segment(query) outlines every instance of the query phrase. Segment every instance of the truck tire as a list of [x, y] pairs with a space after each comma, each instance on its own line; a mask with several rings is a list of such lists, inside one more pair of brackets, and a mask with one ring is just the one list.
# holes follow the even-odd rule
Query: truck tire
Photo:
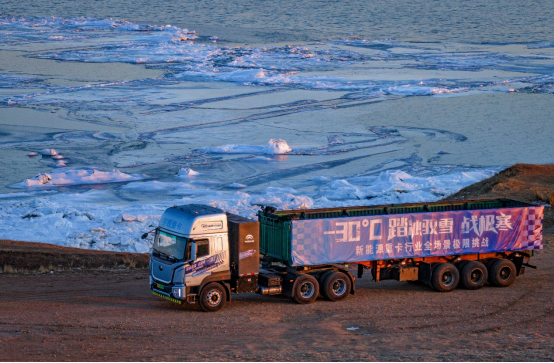
[[[333, 270], [329, 270], [324, 272], [318, 277], [318, 282], [320, 287], [324, 286], [325, 281], [329, 275], [337, 271]], [[322, 292], [321, 290], [320, 293]]]
[[440, 292], [448, 292], [454, 290], [457, 286], [459, 282], [460, 276], [458, 269], [454, 265], [450, 263], [442, 263], [436, 266], [432, 274], [431, 281], [432, 287], [436, 290]]
[[306, 274], [297, 277], [294, 283], [293, 290], [293, 300], [300, 304], [309, 304], [314, 302], [317, 298], [319, 294], [319, 284], [316, 278], [310, 275]]
[[492, 285], [493, 283], [491, 279], [491, 273], [493, 264], [500, 259], [494, 258], [487, 260], [486, 265], [485, 263], [488, 273], [488, 283]]
[[491, 284], [495, 286], [502, 287], [506, 287], [510, 285], [514, 282], [517, 273], [516, 268], [513, 262], [509, 260], [505, 259], [499, 259], [493, 263], [489, 272], [490, 280]]
[[470, 262], [471, 261], [466, 260], [462, 260], [462, 261], [454, 265], [457, 267], [457, 268], [461, 276], [462, 271], [466, 264]]
[[339, 301], [345, 299], [351, 291], [351, 285], [350, 278], [345, 274], [341, 272], [334, 272], [328, 275], [327, 275], [321, 287], [321, 292], [324, 297], [328, 300], [333, 301]]
[[487, 281], [488, 277], [487, 269], [484, 264], [478, 261], [468, 261], [463, 267], [460, 274], [460, 279], [461, 285], [467, 289], [471, 290], [475, 290], [479, 289], [483, 287]]
[[199, 300], [199, 304], [202, 309], [207, 312], [214, 312], [220, 310], [224, 306], [227, 299], [225, 288], [217, 282], [213, 282], [206, 285], [201, 291]]

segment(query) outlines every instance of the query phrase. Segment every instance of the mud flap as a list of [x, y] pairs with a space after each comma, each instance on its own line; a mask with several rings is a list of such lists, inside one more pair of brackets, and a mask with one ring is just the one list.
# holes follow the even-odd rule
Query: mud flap
[[430, 264], [424, 263], [423, 262], [418, 264], [418, 281], [430, 285], [431, 283], [432, 270], [432, 266]]

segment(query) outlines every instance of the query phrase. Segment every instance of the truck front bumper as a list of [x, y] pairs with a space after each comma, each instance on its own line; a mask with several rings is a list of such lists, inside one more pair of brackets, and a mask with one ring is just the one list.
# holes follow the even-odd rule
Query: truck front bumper
[[154, 294], [155, 295], [180, 304], [186, 299], [186, 287], [183, 285], [166, 285], [158, 283], [150, 276], [150, 287]]

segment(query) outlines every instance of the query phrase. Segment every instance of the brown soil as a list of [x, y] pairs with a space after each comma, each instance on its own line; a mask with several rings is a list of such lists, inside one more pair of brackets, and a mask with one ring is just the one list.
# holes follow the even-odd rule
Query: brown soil
[[[28, 269], [27, 273], [0, 274], [0, 361], [119, 361], [123, 360], [264, 361], [378, 360], [445, 361], [554, 361], [554, 269], [551, 250], [553, 229], [552, 208], [548, 208], [545, 224], [546, 248], [530, 260], [538, 269], [529, 269], [508, 288], [487, 287], [476, 291], [458, 289], [450, 293], [438, 293], [423, 285], [388, 281], [374, 284], [368, 275], [357, 281], [357, 292], [342, 302], [333, 303], [321, 299], [310, 305], [298, 305], [281, 296], [270, 297], [253, 294], [234, 295], [232, 303], [218, 313], [203, 313], [195, 306], [179, 306], [151, 295], [148, 286], [148, 272], [144, 269], [105, 269], [119, 264], [119, 259], [105, 260], [110, 253], [74, 250], [39, 244], [13, 243], [11, 248], [13, 268]], [[516, 165], [487, 180], [462, 190], [453, 197], [468, 199], [503, 196], [532, 202], [536, 197], [530, 190], [554, 191], [554, 166]], [[61, 266], [83, 266], [81, 270], [71, 270], [49, 273], [31, 273], [35, 266], [60, 262]], [[11, 243], [0, 242], [0, 256], [4, 256]], [[86, 269], [82, 261], [90, 261], [89, 266], [104, 266], [104, 270]], [[74, 265], [63, 262], [63, 256], [75, 260]], [[26, 259], [36, 261], [31, 264], [19, 264]], [[50, 263], [52, 257], [61, 259]], [[143, 257], [132, 256], [137, 261]]]
[[36, 243], [12, 241], [8, 240], [0, 240], [0, 272], [9, 273], [24, 273], [94, 269], [135, 268], [147, 268], [149, 261], [149, 254], [127, 253], [122, 253], [103, 251], [94, 251], [75, 248], [64, 247], [42, 243]]

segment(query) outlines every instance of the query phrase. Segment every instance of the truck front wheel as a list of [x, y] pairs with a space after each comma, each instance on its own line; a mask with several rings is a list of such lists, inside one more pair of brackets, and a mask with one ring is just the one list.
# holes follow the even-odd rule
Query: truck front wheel
[[308, 304], [314, 302], [317, 298], [319, 294], [319, 285], [317, 280], [315, 277], [305, 274], [307, 275], [301, 275], [295, 280], [293, 288], [293, 298], [297, 303], [302, 304]]
[[345, 274], [341, 272], [334, 272], [326, 276], [323, 282], [322, 289], [322, 295], [327, 299], [331, 301], [338, 301], [346, 298], [350, 292], [351, 288], [351, 283], [349, 277]]
[[200, 295], [199, 304], [202, 309], [207, 312], [214, 312], [220, 310], [224, 306], [226, 299], [226, 292], [224, 287], [216, 282], [212, 282], [205, 286], [202, 290]]

